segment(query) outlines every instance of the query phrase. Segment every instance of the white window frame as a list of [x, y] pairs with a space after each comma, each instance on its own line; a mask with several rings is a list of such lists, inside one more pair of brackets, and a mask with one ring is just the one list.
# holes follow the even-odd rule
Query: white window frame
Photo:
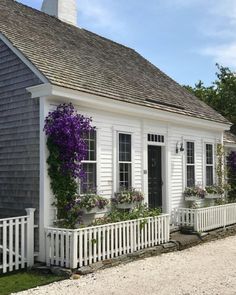
[[[117, 134], [117, 170], [117, 189], [119, 192], [120, 188], [120, 163], [127, 164], [131, 164], [131, 176], [130, 174], [131, 180], [131, 187], [133, 187], [134, 180], [133, 165], [134, 150], [133, 147], [133, 134], [129, 132], [122, 131], [118, 131]], [[120, 161], [119, 158], [119, 135], [121, 134], [130, 135], [131, 137], [131, 161], [127, 162], [128, 161]]]
[[[185, 187], [189, 187], [187, 185], [188, 180], [187, 182], [187, 167], [189, 166], [193, 166], [194, 168], [194, 187], [196, 184], [196, 142], [194, 140], [190, 140], [186, 139], [185, 142], [185, 151], [186, 149], [185, 158]], [[189, 143], [193, 143], [194, 145], [194, 163], [192, 164], [193, 163], [188, 163], [187, 158], [187, 144]]]
[[[212, 142], [204, 142], [204, 184], [206, 187], [207, 183], [207, 167], [210, 166], [208, 167], [213, 167], [212, 172], [213, 170], [213, 183], [212, 185], [216, 184], [215, 183], [215, 144]], [[207, 164], [207, 160], [206, 147], [208, 145], [212, 145], [212, 155], [213, 159], [212, 164]]]
[[[99, 179], [98, 170], [99, 172], [98, 165], [99, 161], [98, 160], [99, 151], [98, 150], [98, 141], [99, 133], [97, 128], [95, 129], [96, 135], [96, 140], [95, 144], [96, 150], [95, 157], [96, 155], [96, 160], [84, 160], [80, 162], [83, 164], [96, 164], [96, 186], [95, 186], [97, 191], [99, 191], [100, 190], [99, 183], [98, 184]], [[81, 179], [79, 182], [79, 194], [81, 194]], [[83, 193], [82, 194], [83, 196]]]

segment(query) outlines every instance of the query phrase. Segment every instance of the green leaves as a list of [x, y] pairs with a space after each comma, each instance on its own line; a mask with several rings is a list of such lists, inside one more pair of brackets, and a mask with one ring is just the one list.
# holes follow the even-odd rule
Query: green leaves
[[236, 75], [230, 69], [226, 67], [220, 66], [216, 63], [217, 69], [216, 76], [216, 80], [209, 86], [205, 86], [201, 80], [195, 84], [195, 87], [187, 86], [183, 86], [188, 90], [193, 93], [193, 94], [213, 108], [234, 124], [232, 128], [232, 132], [236, 132]]

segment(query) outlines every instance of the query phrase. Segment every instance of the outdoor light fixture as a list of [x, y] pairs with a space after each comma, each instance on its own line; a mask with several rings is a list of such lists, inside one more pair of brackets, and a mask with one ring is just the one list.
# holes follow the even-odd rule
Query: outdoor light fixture
[[176, 145], [176, 154], [180, 153], [178, 152], [181, 151], [179, 152], [184, 152], [184, 147], [183, 143], [180, 143], [180, 148], [179, 146], [179, 142], [177, 142]]
[[176, 146], [176, 154], [178, 154], [179, 150], [179, 143], [177, 141]]

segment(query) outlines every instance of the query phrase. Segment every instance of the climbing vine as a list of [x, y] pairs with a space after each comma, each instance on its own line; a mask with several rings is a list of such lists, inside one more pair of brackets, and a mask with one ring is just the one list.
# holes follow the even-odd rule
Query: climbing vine
[[57, 219], [64, 220], [65, 226], [74, 227], [80, 217], [80, 212], [76, 205], [77, 181], [78, 178], [84, 178], [84, 173], [81, 162], [86, 157], [88, 148], [85, 138], [89, 131], [94, 129], [91, 125], [92, 120], [77, 113], [77, 111], [72, 104], [60, 104], [55, 111], [49, 113], [45, 121], [44, 129], [47, 136], [47, 144], [49, 155], [47, 160], [48, 166], [48, 173], [50, 177], [51, 184], [51, 188], [55, 198], [55, 205], [57, 209]]
[[216, 167], [217, 181], [219, 186], [222, 187], [224, 186], [225, 175], [224, 170], [224, 160], [225, 154], [223, 145], [219, 144], [217, 146], [217, 163]]
[[230, 186], [230, 188], [228, 194], [229, 201], [235, 201], [236, 199], [236, 153], [235, 151], [231, 151], [227, 158], [228, 176], [228, 182]]

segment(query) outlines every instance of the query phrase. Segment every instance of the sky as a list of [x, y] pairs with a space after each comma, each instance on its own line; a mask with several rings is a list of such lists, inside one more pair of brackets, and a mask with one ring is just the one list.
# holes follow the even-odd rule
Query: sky
[[[231, 70], [236, 70], [236, 0], [125, 0], [78, 0], [78, 26], [89, 30], [120, 43], [130, 47], [134, 49], [171, 77], [181, 84], [190, 85], [194, 85], [197, 81], [202, 80], [206, 85], [210, 85], [215, 79], [216, 63], [231, 68]], [[17, 1], [37, 9], [41, 8], [42, 0], [19, 0]]]

